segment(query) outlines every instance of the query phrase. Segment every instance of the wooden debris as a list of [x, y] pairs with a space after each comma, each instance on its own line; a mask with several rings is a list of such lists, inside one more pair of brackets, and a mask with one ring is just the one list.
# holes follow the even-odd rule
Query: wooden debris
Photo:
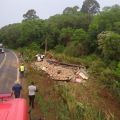
[[77, 69], [81, 66], [77, 65], [69, 64], [58, 63], [57, 61], [52, 62], [54, 61], [46, 60], [41, 61], [43, 62], [36, 62], [35, 65], [36, 65], [38, 69], [42, 69], [44, 71], [49, 74], [49, 75], [53, 80], [60, 81], [65, 81], [69, 82], [67, 81], [77, 82], [81, 83], [82, 81], [88, 79], [87, 75], [82, 72], [83, 69]]

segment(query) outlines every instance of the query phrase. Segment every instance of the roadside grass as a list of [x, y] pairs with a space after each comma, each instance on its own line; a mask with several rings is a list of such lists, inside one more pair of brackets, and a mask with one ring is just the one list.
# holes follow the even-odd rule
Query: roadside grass
[[32, 117], [33, 115], [33, 120], [34, 120], [35, 116], [46, 118], [46, 120], [119, 120], [120, 114], [119, 110], [119, 105], [115, 99], [112, 96], [105, 88], [105, 87], [102, 83], [98, 73], [102, 71], [104, 66], [104, 65], [100, 60], [100, 59], [93, 55], [88, 57], [78, 58], [68, 57], [64, 55], [57, 55], [56, 53], [55, 58], [60, 61], [64, 61], [68, 63], [82, 64], [88, 67], [87, 71], [88, 69], [89, 74], [92, 74], [92, 76], [83, 86], [82, 84], [58, 82], [53, 81], [47, 74], [40, 70], [33, 69], [29, 63], [26, 75], [27, 84], [28, 84], [32, 81], [34, 81], [37, 86], [39, 90], [36, 97], [36, 106], [37, 110], [33, 110]]
[[30, 66], [27, 67], [29, 67], [29, 71], [26, 74], [26, 78], [29, 84], [32, 81], [34, 81], [38, 88], [39, 92], [37, 93], [36, 100], [37, 103], [36, 103], [38, 111], [40, 111], [40, 113], [36, 112], [38, 113], [33, 112], [38, 116], [41, 116], [43, 119], [45, 116], [46, 120], [90, 120], [115, 120], [114, 117], [114, 115], [110, 113], [109, 115], [108, 115], [110, 119], [107, 119], [106, 111], [105, 110], [101, 108], [101, 96], [99, 96], [99, 88], [97, 84], [91, 80], [87, 81], [87, 84], [83, 85], [74, 83], [56, 82], [49, 78], [49, 76], [45, 73], [43, 71], [34, 69]]

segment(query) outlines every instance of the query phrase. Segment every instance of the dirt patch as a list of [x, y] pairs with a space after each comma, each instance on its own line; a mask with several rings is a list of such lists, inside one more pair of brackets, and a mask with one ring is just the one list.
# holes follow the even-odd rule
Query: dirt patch
[[68, 64], [68, 66], [65, 65], [61, 65], [57, 62], [46, 59], [44, 59], [44, 61], [39, 62], [35, 62], [35, 64], [33, 64], [33, 68], [34, 67], [38, 70], [42, 70], [46, 72], [53, 80], [62, 81], [66, 81], [77, 82], [81, 82], [79, 83], [85, 82], [84, 80], [88, 79], [88, 76], [86, 70], [82, 68], [80, 68], [77, 66], [78, 67], [74, 66], [74, 68], [72, 64], [71, 68]]

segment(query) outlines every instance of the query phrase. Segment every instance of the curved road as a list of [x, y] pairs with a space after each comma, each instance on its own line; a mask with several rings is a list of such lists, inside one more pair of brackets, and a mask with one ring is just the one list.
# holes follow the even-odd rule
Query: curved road
[[17, 68], [18, 62], [15, 54], [11, 51], [8, 50], [3, 54], [4, 53], [0, 54], [0, 93], [12, 92], [11, 91], [11, 89], [15, 81], [17, 80], [18, 76], [18, 72]]

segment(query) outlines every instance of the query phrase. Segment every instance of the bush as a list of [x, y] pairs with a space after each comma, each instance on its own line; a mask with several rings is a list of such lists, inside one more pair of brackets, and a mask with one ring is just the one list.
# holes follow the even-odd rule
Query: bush
[[57, 45], [55, 48], [55, 52], [59, 53], [63, 53], [63, 52], [65, 48], [63, 45]]
[[116, 96], [120, 102], [120, 75], [118, 74], [119, 72], [117, 74], [117, 69], [118, 71], [117, 67], [116, 70], [112, 70], [109, 68], [105, 68], [107, 69], [104, 69], [101, 75], [101, 80], [103, 81], [103, 85], [104, 83], [108, 89], [109, 88], [111, 91], [112, 92], [114, 93], [114, 96]]
[[[90, 65], [90, 69], [89, 70], [92, 75], [92, 76], [100, 77], [100, 75], [101, 75], [104, 70], [106, 66], [102, 60], [101, 59], [97, 59], [93, 61], [92, 61]], [[99, 76], [98, 76], [98, 75], [99, 75]]]
[[75, 57], [79, 57], [83, 55], [85, 55], [85, 51], [83, 45], [80, 43], [75, 42], [71, 42], [65, 49], [64, 53], [69, 56]]
[[38, 54], [38, 51], [31, 49], [27, 47], [17, 50], [21, 52], [19, 53], [22, 53], [22, 57], [25, 62], [30, 62], [34, 60], [35, 60], [35, 55]]
[[28, 44], [28, 47], [20, 48], [17, 50], [21, 53], [22, 53], [23, 60], [26, 62], [30, 62], [34, 60], [35, 60], [36, 53], [37, 55], [40, 51], [41, 54], [43, 52], [42, 48], [41, 50], [38, 44], [33, 42], [33, 44], [32, 42], [29, 46]]

